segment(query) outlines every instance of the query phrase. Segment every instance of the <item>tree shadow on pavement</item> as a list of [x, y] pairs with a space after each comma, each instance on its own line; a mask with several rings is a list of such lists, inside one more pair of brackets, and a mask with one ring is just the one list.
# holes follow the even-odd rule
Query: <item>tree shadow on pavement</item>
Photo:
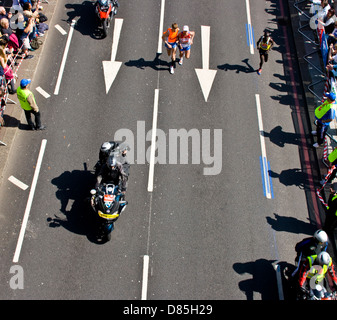
[[278, 300], [278, 293], [277, 286], [276, 275], [275, 271], [273, 267], [274, 260], [259, 259], [251, 262], [241, 263], [234, 263], [233, 268], [239, 275], [250, 274], [252, 278], [240, 281], [239, 284], [239, 289], [245, 293], [247, 300], [254, 300], [254, 292], [259, 293], [262, 300]]
[[[47, 222], [49, 223], [49, 227], [54, 228], [62, 227], [71, 232], [81, 235], [86, 235], [89, 240], [92, 241], [94, 232], [93, 227], [94, 215], [90, 205], [90, 189], [95, 185], [95, 177], [93, 173], [87, 170], [73, 170], [72, 172], [66, 171], [59, 176], [50, 181], [57, 187], [56, 196], [61, 202], [60, 214], [56, 214], [52, 217], [47, 218]], [[71, 206], [68, 210], [69, 204]]]

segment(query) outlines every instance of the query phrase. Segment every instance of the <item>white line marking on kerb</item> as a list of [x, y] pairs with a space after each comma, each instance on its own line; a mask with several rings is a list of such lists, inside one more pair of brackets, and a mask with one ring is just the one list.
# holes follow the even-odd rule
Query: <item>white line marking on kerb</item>
[[67, 33], [60, 25], [56, 24], [55, 27], [62, 35], [66, 35]]
[[28, 199], [23, 219], [19, 236], [14, 256], [13, 261], [13, 263], [17, 263], [19, 260], [19, 258], [26, 229], [29, 216], [33, 200], [36, 187], [39, 174], [45, 149], [46, 148], [47, 140], [43, 139], [41, 143], [41, 146], [34, 174]]
[[40, 87], [37, 87], [36, 90], [38, 92], [44, 97], [47, 99], [51, 96], [44, 90]]
[[149, 169], [148, 188], [148, 192], [153, 192], [154, 172], [155, 157], [156, 145], [156, 138], [158, 111], [159, 90], [160, 89], [155, 89], [154, 102], [153, 117], [152, 132], [151, 147], [150, 160]]
[[13, 176], [11, 176], [7, 179], [15, 185], [23, 190], [26, 190], [28, 187], [29, 186], [25, 184]]
[[56, 95], [58, 95], [62, 79], [66, 61], [69, 50], [70, 45], [74, 29], [75, 23], [76, 25], [76, 20], [72, 20], [71, 27], [70, 25], [70, 30], [68, 36], [67, 41], [64, 52], [63, 57], [60, 68], [56, 85], [54, 93]]
[[164, 14], [165, 4], [165, 0], [161, 0], [161, 7], [160, 18], [159, 31], [159, 35], [158, 44], [157, 53], [160, 54], [162, 53], [162, 47], [163, 39], [162, 41], [163, 31]]
[[[247, 20], [248, 26], [251, 26], [251, 22], [250, 7], [249, 0], [246, 0], [246, 4]], [[253, 54], [254, 54], [254, 47], [252, 41], [253, 38], [250, 30], [252, 30], [252, 28], [248, 28], [249, 36], [249, 41], [250, 53]]]
[[144, 255], [143, 264], [143, 272], [142, 289], [141, 300], [147, 300], [147, 296], [148, 280], [149, 261], [149, 257], [148, 255]]
[[[258, 123], [260, 135], [260, 141], [261, 147], [262, 159], [267, 159], [264, 161], [262, 161], [263, 167], [263, 172], [266, 173], [268, 172], [268, 168], [267, 166], [268, 164], [266, 152], [265, 139], [263, 132], [263, 128], [262, 115], [261, 109], [260, 98], [259, 94], [255, 94], [256, 103], [258, 119]], [[267, 188], [269, 184], [269, 176], [265, 174], [264, 175], [264, 180], [266, 188], [266, 197], [270, 199], [272, 198], [270, 188]]]

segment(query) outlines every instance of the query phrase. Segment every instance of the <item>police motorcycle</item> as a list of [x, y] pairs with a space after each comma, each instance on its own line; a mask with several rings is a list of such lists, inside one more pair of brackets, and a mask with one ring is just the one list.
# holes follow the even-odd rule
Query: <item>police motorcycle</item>
[[118, 219], [120, 215], [125, 209], [127, 205], [127, 201], [124, 200], [124, 195], [120, 191], [119, 187], [111, 183], [103, 183], [90, 191], [91, 195], [91, 204], [92, 208], [97, 215], [98, 231], [97, 238], [103, 241], [111, 241], [111, 233], [114, 228], [114, 224]]
[[337, 291], [332, 292], [327, 290], [328, 284], [326, 278], [322, 281], [318, 282], [314, 278], [309, 281], [307, 281], [305, 290], [299, 290], [298, 284], [299, 276], [299, 265], [295, 261], [295, 265], [288, 264], [288, 266], [283, 269], [283, 276], [286, 281], [286, 287], [283, 289], [287, 289], [290, 300], [337, 300]]
[[[125, 209], [128, 203], [124, 198], [124, 194], [120, 191], [120, 187], [111, 182], [109, 182], [100, 184], [90, 191], [91, 195], [91, 206], [95, 213], [97, 218], [98, 239], [102, 241], [109, 241], [111, 238], [111, 233], [114, 228], [114, 222], [116, 222], [120, 215]], [[126, 144], [120, 143], [113, 141], [105, 142], [100, 146], [99, 159], [94, 167], [96, 177], [106, 159], [111, 156], [112, 156], [123, 165], [124, 170], [129, 174], [129, 168], [130, 166], [126, 159], [126, 152], [131, 148]]]
[[97, 0], [96, 2], [95, 9], [97, 17], [99, 21], [99, 23], [102, 28], [103, 32], [103, 35], [104, 39], [107, 35], [107, 32], [110, 26], [113, 16], [117, 14], [117, 9], [119, 5], [118, 1], [114, 0]]

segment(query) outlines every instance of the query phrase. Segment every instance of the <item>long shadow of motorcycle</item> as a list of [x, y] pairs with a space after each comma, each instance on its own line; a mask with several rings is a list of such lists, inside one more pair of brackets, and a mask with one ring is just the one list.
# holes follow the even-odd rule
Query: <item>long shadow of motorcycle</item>
[[66, 12], [68, 17], [66, 21], [70, 24], [72, 20], [76, 20], [77, 22], [75, 26], [75, 30], [79, 31], [83, 35], [88, 35], [94, 39], [104, 39], [103, 29], [99, 24], [99, 20], [95, 11], [95, 4], [90, 1], [83, 1], [82, 3], [78, 4], [71, 3], [65, 4], [65, 8], [71, 11]]
[[90, 204], [90, 191], [95, 183], [96, 179], [93, 171], [88, 171], [84, 163], [84, 170], [80, 170], [66, 171], [51, 181], [58, 189], [56, 192], [56, 196], [60, 201], [61, 204], [60, 213], [56, 214], [52, 217], [47, 218], [47, 222], [49, 223], [49, 227], [54, 228], [62, 227], [71, 232], [81, 235], [85, 235], [89, 241], [96, 243], [100, 243], [95, 236], [95, 230], [93, 227], [96, 218]]

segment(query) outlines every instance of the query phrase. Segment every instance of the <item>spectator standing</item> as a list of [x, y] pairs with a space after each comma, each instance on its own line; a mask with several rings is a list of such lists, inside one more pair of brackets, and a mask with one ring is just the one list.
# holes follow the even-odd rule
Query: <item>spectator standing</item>
[[[35, 100], [35, 98], [32, 92], [28, 89], [28, 85], [31, 83], [31, 79], [23, 79], [20, 81], [20, 85], [17, 90], [17, 96], [21, 106], [25, 113], [26, 119], [29, 126], [31, 130], [43, 130], [47, 128], [41, 124], [40, 113], [40, 112]], [[35, 121], [36, 125], [35, 126], [31, 118], [32, 113], [35, 117]]]
[[3, 18], [7, 18], [9, 21], [12, 16], [12, 13], [10, 12], [7, 13], [5, 8], [2, 6], [0, 6], [0, 21]]
[[28, 51], [32, 49], [30, 45], [30, 35], [33, 31], [34, 25], [34, 18], [32, 17], [30, 18], [29, 18], [26, 24], [26, 26], [20, 36], [20, 41], [22, 45], [23, 54], [22, 58], [26, 59], [33, 58], [33, 55], [28, 54]]
[[260, 75], [262, 71], [262, 69], [263, 63], [268, 61], [268, 58], [269, 52], [273, 46], [274, 44], [274, 42], [269, 33], [270, 32], [265, 31], [263, 36], [257, 41], [257, 47], [259, 48], [260, 62], [259, 68], [257, 72]]
[[4, 72], [5, 79], [7, 83], [8, 91], [10, 94], [14, 94], [16, 92], [15, 87], [15, 81], [14, 74], [12, 69], [8, 63], [8, 57], [5, 50], [6, 50], [7, 42], [6, 40], [3, 44], [4, 39], [0, 39], [0, 64]]
[[312, 131], [313, 135], [317, 134], [317, 142], [312, 145], [316, 148], [319, 147], [324, 141], [330, 122], [335, 118], [335, 111], [333, 105], [335, 101], [336, 97], [336, 93], [331, 92], [326, 95], [327, 98], [326, 101], [315, 109], [316, 127], [317, 127], [316, 131]]
[[178, 38], [179, 43], [180, 55], [179, 65], [182, 65], [183, 63], [183, 57], [185, 56], [186, 60], [190, 58], [190, 53], [191, 45], [193, 44], [193, 40], [195, 35], [195, 32], [189, 30], [189, 26], [185, 25], [183, 28], [183, 31], [179, 33]]
[[324, 25], [325, 34], [330, 35], [328, 34], [332, 33], [335, 27], [336, 17], [335, 13], [335, 9], [334, 8], [330, 8], [332, 9], [329, 9], [327, 14], [321, 22], [320, 20], [320, 23], [323, 27]]
[[178, 25], [177, 23], [173, 23], [171, 27], [166, 30], [163, 34], [162, 39], [164, 41], [168, 56], [171, 57], [170, 73], [173, 74], [174, 72], [175, 65], [176, 59], [176, 54], [178, 38], [179, 30]]
[[6, 18], [2, 18], [0, 21], [1, 32], [3, 35], [8, 37], [8, 49], [13, 50], [14, 53], [17, 53], [19, 49], [19, 41], [16, 34], [15, 34], [10, 26], [9, 20]]

